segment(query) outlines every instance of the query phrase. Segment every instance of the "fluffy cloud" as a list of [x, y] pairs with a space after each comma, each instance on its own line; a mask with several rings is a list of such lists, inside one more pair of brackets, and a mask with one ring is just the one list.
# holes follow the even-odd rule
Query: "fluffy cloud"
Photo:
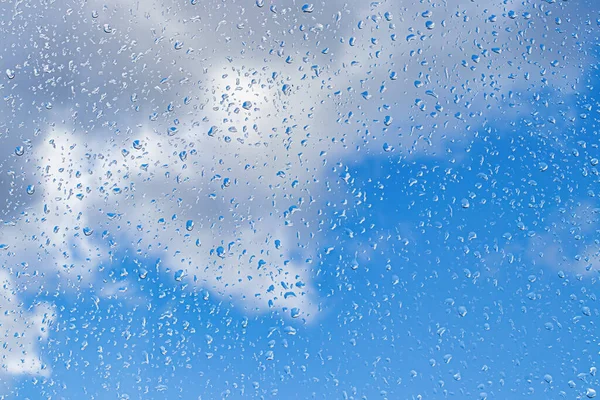
[[27, 373], [27, 374], [48, 375], [50, 371], [43, 363], [38, 351], [38, 342], [47, 338], [53, 315], [53, 309], [46, 303], [41, 303], [31, 309], [26, 308], [19, 300], [17, 296], [18, 291], [8, 272], [0, 270], [0, 307], [2, 311], [0, 315], [0, 334], [2, 346], [0, 353], [0, 373], [12, 375]]

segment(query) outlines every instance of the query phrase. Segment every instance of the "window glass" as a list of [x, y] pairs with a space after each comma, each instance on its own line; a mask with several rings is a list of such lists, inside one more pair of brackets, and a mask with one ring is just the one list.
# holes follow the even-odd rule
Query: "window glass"
[[599, 390], [598, 273], [600, 269], [598, 94], [600, 3], [589, 0], [436, 0], [326, 1], [306, 3], [289, 0], [100, 0], [0, 1], [0, 173], [1, 228], [0, 243], [0, 398], [179, 399], [261, 398], [304, 399], [425, 399], [594, 398]]

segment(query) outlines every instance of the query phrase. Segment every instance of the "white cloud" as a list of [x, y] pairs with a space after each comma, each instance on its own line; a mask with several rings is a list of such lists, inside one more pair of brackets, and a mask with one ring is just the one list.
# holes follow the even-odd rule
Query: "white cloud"
[[1, 345], [0, 356], [0, 374], [7, 374], [11, 375], [24, 374], [48, 375], [51, 371], [44, 364], [38, 351], [38, 343], [47, 338], [54, 313], [52, 307], [45, 303], [39, 303], [32, 310], [26, 309], [17, 296], [18, 290], [6, 271], [0, 271], [0, 308], [2, 312], [0, 316], [0, 341]]

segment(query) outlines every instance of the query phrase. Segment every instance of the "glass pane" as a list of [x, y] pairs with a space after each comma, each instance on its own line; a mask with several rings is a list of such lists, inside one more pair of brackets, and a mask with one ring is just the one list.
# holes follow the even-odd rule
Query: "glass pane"
[[1, 69], [0, 143], [2, 220], [0, 235], [0, 398], [216, 399], [221, 398], [429, 399], [594, 398], [597, 390], [599, 245], [598, 46], [600, 3], [588, 0], [479, 1], [327, 1], [304, 3], [290, 0], [20, 1], [0, 1]]

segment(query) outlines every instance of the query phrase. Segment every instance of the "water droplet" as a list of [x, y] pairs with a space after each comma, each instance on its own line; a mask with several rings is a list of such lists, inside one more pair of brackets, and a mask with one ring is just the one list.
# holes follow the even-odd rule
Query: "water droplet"
[[141, 268], [139, 271], [138, 275], [140, 279], [145, 279], [147, 277], [148, 273], [147, 269]]
[[15, 76], [15, 71], [10, 69], [6, 69], [6, 75], [8, 78], [9, 79], [13, 79]]
[[587, 316], [591, 316], [592, 315], [591, 310], [589, 307], [585, 306], [581, 309], [583, 315]]
[[184, 271], [185, 270], [179, 269], [181, 270], [176, 271], [174, 275], [174, 278], [177, 282], [181, 282], [186, 275]]
[[105, 33], [109, 34], [113, 32], [113, 31], [112, 27], [108, 24], [104, 24], [103, 29]]
[[425, 26], [427, 29], [431, 30], [435, 28], [435, 23], [432, 21], [428, 20], [427, 22], [426, 20]]
[[93, 229], [89, 227], [84, 227], [83, 230], [83, 232], [85, 236], [88, 236], [92, 235], [93, 231]]
[[179, 50], [183, 48], [183, 42], [177, 41], [174, 44], [174, 48], [175, 50]]
[[17, 156], [21, 156], [23, 155], [25, 150], [23, 146], [17, 146], [15, 149], [15, 153]]
[[298, 318], [300, 316], [300, 312], [299, 308], [292, 308], [290, 314], [292, 318]]
[[192, 231], [194, 227], [194, 223], [193, 220], [188, 220], [186, 223], [186, 230], [188, 231]]
[[139, 150], [142, 148], [142, 144], [140, 140], [134, 140], [132, 144], [132, 145], [134, 149]]
[[586, 391], [586, 397], [591, 398], [595, 398], [597, 394], [596, 390], [592, 389], [593, 388], [588, 388]]
[[93, 10], [91, 14], [92, 18], [98, 18], [99, 14], [98, 11], [94, 10]]
[[302, 11], [305, 13], [312, 13], [314, 10], [314, 5], [312, 4], [304, 4], [302, 7]]
[[296, 335], [297, 332], [296, 329], [291, 326], [286, 326], [283, 331], [289, 335]]
[[242, 107], [243, 108], [247, 110], [250, 110], [252, 107], [252, 102], [248, 101], [244, 101], [246, 102], [243, 102]]
[[459, 306], [458, 309], [458, 313], [460, 317], [465, 317], [467, 314], [467, 310], [465, 306]]
[[26, 189], [27, 194], [32, 195], [35, 193], [35, 185], [28, 185]]

